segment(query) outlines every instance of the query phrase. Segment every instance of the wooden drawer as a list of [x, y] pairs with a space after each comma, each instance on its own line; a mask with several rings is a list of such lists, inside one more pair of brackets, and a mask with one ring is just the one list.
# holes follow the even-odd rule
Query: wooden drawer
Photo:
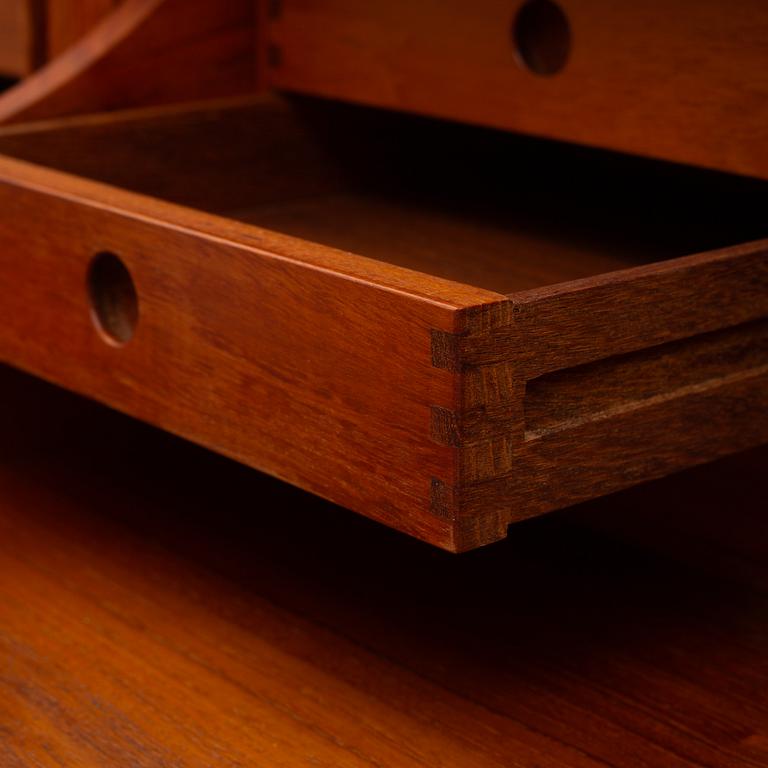
[[263, 31], [271, 50], [266, 77], [273, 87], [465, 121], [590, 145], [768, 178], [768, 54], [765, 43], [768, 32], [768, 5], [762, 0], [644, 0], [640, 2], [605, 0], [378, 0], [271, 0]]
[[0, 359], [230, 456], [444, 548], [461, 551], [502, 538], [510, 523], [768, 440], [768, 244], [755, 239], [766, 234], [766, 187], [763, 182], [546, 143], [486, 130], [328, 103], [267, 97], [197, 109], [159, 109], [6, 128], [0, 135]]

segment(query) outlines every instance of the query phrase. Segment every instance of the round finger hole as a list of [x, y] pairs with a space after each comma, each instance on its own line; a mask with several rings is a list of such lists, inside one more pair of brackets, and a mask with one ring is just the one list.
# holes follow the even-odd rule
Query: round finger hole
[[568, 59], [571, 46], [571, 33], [568, 19], [561, 7], [551, 0], [527, 0], [518, 11], [512, 26], [512, 37], [517, 57], [522, 66], [534, 74], [547, 76], [552, 75], [562, 70]]
[[87, 286], [94, 323], [102, 335], [107, 341], [117, 345], [125, 344], [132, 338], [138, 319], [138, 299], [133, 280], [126, 266], [118, 256], [109, 252], [101, 252], [94, 257], [89, 267], [87, 277]]

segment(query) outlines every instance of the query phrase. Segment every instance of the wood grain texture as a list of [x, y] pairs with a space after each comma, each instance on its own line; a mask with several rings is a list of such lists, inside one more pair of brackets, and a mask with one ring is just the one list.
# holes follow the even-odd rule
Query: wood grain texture
[[251, 92], [256, 89], [256, 5], [250, 0], [223, 0], [214, 4], [203, 0], [126, 0], [78, 42], [0, 98], [0, 122], [6, 123], [124, 107], [218, 97]]
[[184, 768], [265, 765], [610, 768], [743, 768], [768, 766], [766, 505], [764, 449], [520, 525], [503, 544], [456, 558], [411, 541], [292, 488], [17, 372], [1, 369], [0, 379], [0, 652], [0, 758], [4, 766], [177, 766]]
[[[0, 270], [7, 286], [0, 308], [0, 358], [450, 550], [465, 550], [503, 538], [510, 523], [768, 441], [768, 360], [764, 329], [768, 312], [768, 251], [764, 240], [683, 256], [692, 244], [707, 246], [762, 231], [765, 184], [683, 169], [618, 160], [601, 155], [560, 149], [564, 178], [591, 167], [595, 186], [559, 187], [553, 174], [538, 187], [529, 144], [498, 133], [467, 167], [457, 163], [449, 173], [457, 192], [436, 169], [443, 150], [470, 130], [393, 116], [383, 135], [380, 113], [268, 98], [201, 109], [166, 109], [5, 129], [0, 134], [0, 152], [98, 179], [93, 181], [6, 157], [0, 160], [0, 200], [5, 224], [0, 231]], [[139, 296], [139, 321], [134, 337], [125, 347], [109, 346], [93, 327], [85, 278], [91, 258], [102, 251], [117, 253], [132, 273]], [[671, 222], [666, 207], [643, 213], [644, 233], [625, 228], [643, 199], [677, 195], [691, 189]], [[687, 224], [721, 205], [724, 197], [745, 202], [733, 216], [715, 217], [689, 232]], [[526, 155], [516, 179], [522, 194], [496, 200], [509, 168]], [[251, 224], [279, 221], [284, 234]], [[577, 232], [587, 258], [571, 250]], [[323, 229], [318, 243], [297, 239]], [[348, 246], [350, 234], [358, 253], [330, 248]], [[619, 180], [632, 194], [613, 194]]]
[[351, 0], [283, 0], [269, 22], [269, 40], [279, 54], [274, 56], [268, 79], [275, 87], [450, 118], [767, 178], [768, 66], [764, 43], [768, 27], [768, 10], [762, 0], [736, 0], [725, 5], [719, 0], [692, 0], [619, 3], [608, 0], [563, 0], [559, 3], [570, 22], [572, 46], [564, 69], [546, 78], [521, 68], [512, 40], [512, 24], [524, 0], [483, 0], [469, 4], [460, 0], [384, 0], [362, 3]]

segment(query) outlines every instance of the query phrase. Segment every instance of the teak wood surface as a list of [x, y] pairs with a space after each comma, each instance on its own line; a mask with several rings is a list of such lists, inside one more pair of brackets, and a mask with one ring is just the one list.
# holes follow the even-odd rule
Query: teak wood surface
[[[510, 136], [310, 101], [266, 98], [199, 109], [164, 109], [7, 128], [0, 135], [0, 163], [0, 274], [0, 358], [449, 550], [466, 550], [504, 537], [509, 524], [768, 440], [768, 258], [765, 240], [719, 248], [764, 234], [765, 186], [758, 182], [561, 147], [544, 175], [540, 164], [552, 148]], [[122, 347], [106, 344], [92, 322], [85, 276], [93, 256], [104, 251], [118, 254], [132, 275], [140, 300], [135, 338]], [[466, 162], [442, 163], [450, 149]]]
[[523, 768], [755, 768], [768, 765], [768, 556], [764, 449], [513, 527], [506, 542], [456, 559], [196, 447], [9, 369], [0, 369], [0, 763], [5, 768], [137, 768], [226, 768], [260, 766]]

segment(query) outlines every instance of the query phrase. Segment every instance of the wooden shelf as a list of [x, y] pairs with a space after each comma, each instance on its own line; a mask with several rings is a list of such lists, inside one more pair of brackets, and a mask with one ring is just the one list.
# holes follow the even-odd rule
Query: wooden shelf
[[0, 368], [0, 573], [0, 642], [4, 664], [0, 678], [0, 753], [4, 765], [128, 766], [165, 763], [187, 767], [217, 765], [471, 765], [479, 768], [518, 765], [633, 768], [637, 765], [751, 767], [768, 762], [766, 504], [764, 449], [513, 527], [506, 542], [455, 559], [258, 473], [17, 372]]
[[[3, 219], [0, 265], [5, 293], [0, 312], [0, 358], [450, 550], [465, 550], [504, 537], [508, 524], [768, 440], [768, 261], [764, 215], [767, 188], [763, 182], [513, 137], [502, 133], [318, 101], [268, 96], [199, 107], [167, 108], [53, 121], [2, 129], [0, 137]], [[138, 303], [138, 324], [111, 341], [92, 327], [94, 306], [117, 312], [124, 297]], [[112, 252], [125, 285], [95, 285], [92, 259]]]

